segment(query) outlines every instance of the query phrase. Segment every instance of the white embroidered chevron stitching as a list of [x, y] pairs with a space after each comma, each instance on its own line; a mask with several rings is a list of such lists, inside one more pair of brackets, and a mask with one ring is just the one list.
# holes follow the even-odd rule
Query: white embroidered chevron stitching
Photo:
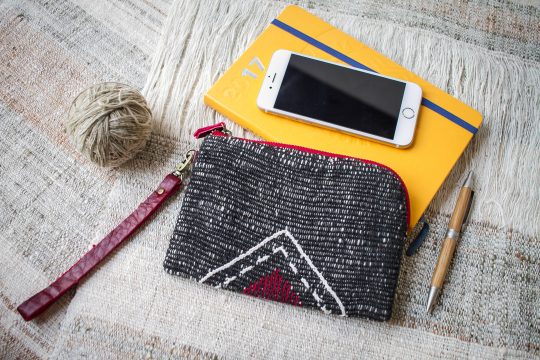
[[289, 266], [296, 275], [298, 272], [298, 271], [295, 265], [293, 265], [295, 264], [291, 262], [290, 261]]
[[279, 251], [281, 251], [284, 257], [286, 258], [288, 257], [288, 253], [286, 251], [283, 247], [284, 246], [281, 246], [273, 249], [273, 253], [275, 253]]
[[[329, 293], [339, 307], [341, 312], [341, 316], [347, 316], [344, 306], [337, 295], [320, 272], [315, 266], [307, 254], [303, 250], [299, 243], [289, 231], [286, 229], [277, 232], [261, 241], [261, 242], [227, 263], [211, 271], [198, 281], [203, 283], [214, 275], [228, 268], [257, 251], [265, 245], [283, 235], [287, 237], [295, 247], [302, 258], [316, 275], [326, 291]], [[250, 270], [255, 266], [267, 260], [272, 255], [281, 253], [286, 259], [290, 256], [283, 246], [274, 247], [270, 255], [259, 256], [254, 264], [246, 267], [239, 271], [239, 275], [242, 275]], [[314, 289], [310, 294], [311, 294], [323, 312], [327, 314], [331, 313], [322, 302], [321, 298]], [[221, 283], [215, 286], [220, 287], [225, 286], [237, 279], [237, 276], [228, 277]], [[301, 276], [301, 281], [307, 290], [309, 290], [310, 286], [307, 280]], [[294, 263], [290, 261], [289, 266], [296, 275], [298, 270]], [[300, 260], [295, 258], [295, 260]]]
[[253, 269], [254, 266], [249, 266], [247, 267], [246, 267], [242, 269], [241, 268], [240, 274], [244, 275], [242, 274], [244, 274], [252, 269]]

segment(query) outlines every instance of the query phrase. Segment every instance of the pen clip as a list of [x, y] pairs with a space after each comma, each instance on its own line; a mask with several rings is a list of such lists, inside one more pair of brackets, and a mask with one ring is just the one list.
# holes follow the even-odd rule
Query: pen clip
[[467, 221], [470, 211], [474, 195], [474, 191], [472, 189], [471, 191], [471, 195], [469, 200], [468, 203], [464, 218], [462, 224], [465, 224]]

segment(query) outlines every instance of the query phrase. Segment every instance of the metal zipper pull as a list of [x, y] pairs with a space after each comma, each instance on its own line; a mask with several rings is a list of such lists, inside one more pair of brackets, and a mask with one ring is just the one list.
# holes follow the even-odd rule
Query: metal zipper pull
[[228, 136], [232, 135], [231, 131], [228, 130], [224, 122], [221, 122], [216, 124], [198, 129], [194, 134], [194, 137], [197, 139], [203, 138], [207, 136], [216, 131], [218, 131]]
[[[179, 164], [177, 166], [175, 170], [172, 174], [178, 177], [183, 180], [190, 172], [190, 166], [192, 163], [196, 154], [196, 150], [190, 149], [185, 155], [185, 159]], [[223, 133], [227, 136], [231, 136], [233, 134], [226, 127], [225, 122], [221, 122], [216, 124], [198, 129], [194, 134], [194, 137], [198, 139], [203, 138], [211, 134], [216, 131]]]

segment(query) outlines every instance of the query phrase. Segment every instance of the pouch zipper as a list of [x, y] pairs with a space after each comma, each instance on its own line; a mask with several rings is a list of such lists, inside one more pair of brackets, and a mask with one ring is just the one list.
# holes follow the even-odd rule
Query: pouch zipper
[[[255, 140], [239, 137], [233, 137], [233, 138], [245, 141], [283, 148], [292, 149], [308, 153], [316, 154], [328, 157], [357, 160], [364, 163], [377, 165], [388, 170], [398, 179], [405, 194], [406, 202], [406, 218], [407, 226], [410, 227], [410, 201], [407, 187], [402, 179], [393, 169], [386, 165], [370, 160], [344, 155], [327, 152], [305, 147], [294, 145], [268, 141], [260, 140]], [[225, 137], [232, 137], [232, 133], [227, 129], [225, 123], [221, 122], [210, 126], [198, 129], [193, 135], [198, 139], [203, 138], [209, 135]]]

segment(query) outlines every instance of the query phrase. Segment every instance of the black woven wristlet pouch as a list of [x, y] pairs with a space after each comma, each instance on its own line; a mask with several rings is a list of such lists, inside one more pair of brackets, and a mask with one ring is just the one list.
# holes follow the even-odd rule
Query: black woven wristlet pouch
[[408, 202], [406, 190], [399, 177], [388, 168], [371, 162], [284, 145], [228, 137], [223, 132], [215, 131], [203, 141], [192, 169], [192, 175], [163, 266], [169, 273], [186, 277], [211, 286], [299, 306], [319, 309], [325, 313], [385, 320], [390, 318], [408, 220]]

